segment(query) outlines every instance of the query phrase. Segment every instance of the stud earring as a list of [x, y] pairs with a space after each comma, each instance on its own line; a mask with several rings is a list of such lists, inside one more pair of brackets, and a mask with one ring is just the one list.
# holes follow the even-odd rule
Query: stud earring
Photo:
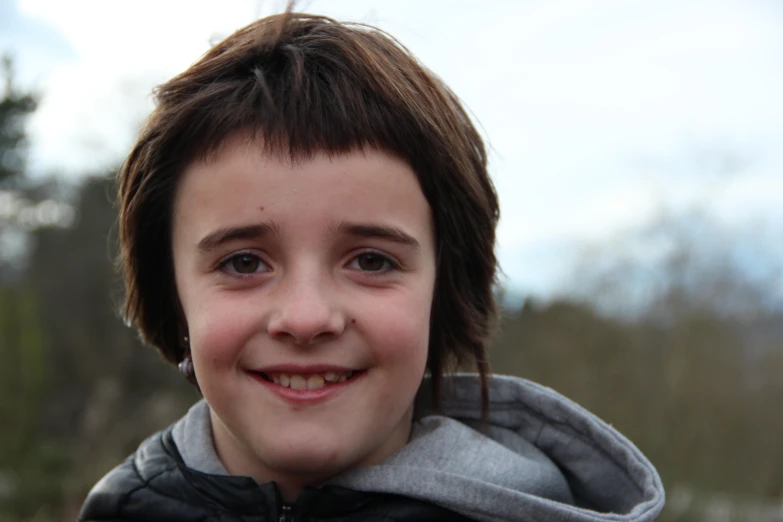
[[186, 351], [183, 360], [178, 363], [178, 369], [183, 376], [188, 380], [192, 380], [194, 376], [194, 370], [191, 356], [189, 351]]

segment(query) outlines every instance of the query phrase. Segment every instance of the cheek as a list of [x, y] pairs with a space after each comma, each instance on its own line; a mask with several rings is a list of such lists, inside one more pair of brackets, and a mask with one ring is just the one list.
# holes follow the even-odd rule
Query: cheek
[[426, 293], [415, 293], [388, 300], [383, 306], [364, 306], [365, 313], [358, 316], [358, 326], [371, 334], [376, 358], [381, 361], [393, 364], [402, 371], [422, 374], [426, 363], [429, 341], [429, 330], [431, 302]]
[[247, 298], [237, 299], [227, 295], [213, 294], [202, 296], [197, 305], [186, 310], [193, 356], [197, 366], [201, 363], [202, 369], [209, 367], [224, 367], [234, 364], [247, 340], [255, 334], [259, 323], [258, 317], [253, 312], [254, 308]]

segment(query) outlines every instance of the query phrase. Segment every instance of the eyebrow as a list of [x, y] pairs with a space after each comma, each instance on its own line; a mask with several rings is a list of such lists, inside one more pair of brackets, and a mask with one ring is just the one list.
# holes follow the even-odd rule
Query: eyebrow
[[337, 231], [351, 236], [366, 238], [377, 238], [397, 243], [417, 249], [420, 247], [419, 242], [412, 236], [397, 227], [373, 224], [362, 224], [342, 222], [336, 228]]
[[279, 235], [279, 227], [275, 222], [243, 226], [222, 228], [210, 233], [199, 241], [197, 245], [199, 250], [203, 252], [209, 252], [220, 246], [233, 240], [248, 239], [257, 239], [267, 235]]

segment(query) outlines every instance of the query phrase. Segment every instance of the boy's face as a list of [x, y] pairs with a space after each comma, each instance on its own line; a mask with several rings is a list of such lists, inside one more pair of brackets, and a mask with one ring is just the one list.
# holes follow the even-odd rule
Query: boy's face
[[210, 162], [195, 162], [186, 169], [179, 184], [173, 219], [173, 253], [178, 293], [185, 313], [195, 371], [202, 392], [211, 407], [216, 448], [229, 473], [249, 475], [260, 481], [277, 480], [285, 490], [288, 484], [316, 483], [346, 469], [379, 462], [407, 443], [412, 415], [412, 403], [424, 373], [428, 347], [430, 314], [436, 273], [432, 215], [413, 171], [403, 162], [379, 151], [355, 152], [330, 158], [323, 153], [297, 163], [264, 154], [258, 144], [237, 138], [228, 142]]

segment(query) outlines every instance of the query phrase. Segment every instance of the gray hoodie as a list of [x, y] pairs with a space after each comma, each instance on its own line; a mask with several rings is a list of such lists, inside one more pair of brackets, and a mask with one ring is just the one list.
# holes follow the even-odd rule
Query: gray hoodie
[[[665, 497], [660, 478], [651, 464], [633, 444], [615, 430], [582, 408], [552, 390], [520, 378], [495, 376], [490, 379], [490, 411], [487, 425], [481, 426], [480, 393], [475, 375], [459, 375], [445, 379], [441, 409], [436, 415], [428, 402], [429, 380], [424, 382], [409, 444], [379, 465], [350, 470], [331, 479], [328, 483], [362, 491], [392, 493], [429, 501], [476, 520], [487, 521], [543, 522], [653, 521], [661, 511]], [[204, 473], [227, 474], [213, 449], [208, 407], [202, 400], [174, 427], [173, 436], [186, 465]]]

